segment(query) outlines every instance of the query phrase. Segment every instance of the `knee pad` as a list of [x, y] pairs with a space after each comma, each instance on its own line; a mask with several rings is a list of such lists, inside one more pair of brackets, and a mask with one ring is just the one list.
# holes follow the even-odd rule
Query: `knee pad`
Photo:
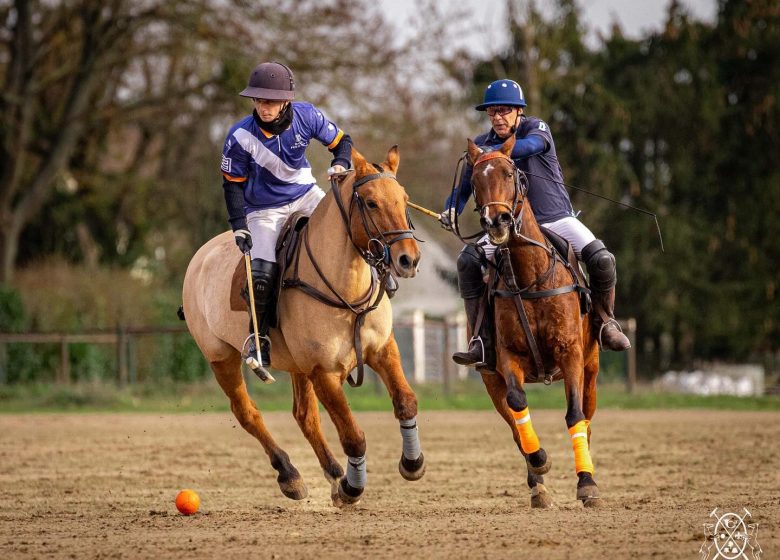
[[582, 253], [582, 259], [586, 266], [589, 275], [590, 283], [593, 289], [600, 292], [611, 290], [616, 284], [616, 263], [614, 255], [607, 250], [603, 242], [597, 239], [593, 241], [583, 248]]
[[462, 299], [470, 299], [483, 296], [486, 287], [483, 278], [482, 269], [485, 258], [481, 249], [474, 245], [468, 243], [460, 253], [457, 260], [458, 284]]
[[270, 299], [273, 292], [275, 282], [278, 271], [278, 263], [267, 261], [263, 259], [253, 259], [251, 263], [252, 279], [257, 303], [265, 303]]

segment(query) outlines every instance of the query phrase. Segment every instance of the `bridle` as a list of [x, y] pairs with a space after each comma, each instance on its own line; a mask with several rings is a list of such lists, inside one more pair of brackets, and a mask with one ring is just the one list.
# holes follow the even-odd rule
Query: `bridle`
[[[395, 243], [404, 239], [414, 238], [419, 241], [414, 235], [414, 228], [408, 208], [406, 210], [408, 228], [404, 229], [381, 231], [367, 209], [367, 205], [364, 198], [359, 194], [359, 188], [367, 183], [380, 179], [390, 179], [398, 183], [396, 176], [386, 172], [378, 164], [373, 164], [378, 172], [361, 177], [353, 183], [349, 207], [347, 211], [341, 195], [337, 179], [331, 179], [331, 186], [350, 240], [358, 253], [370, 266], [382, 274], [386, 274], [391, 264], [390, 246]], [[357, 207], [364, 230], [369, 240], [366, 248], [359, 247], [354, 240], [351, 227], [352, 217], [355, 207]]]
[[524, 203], [528, 188], [528, 182], [526, 176], [517, 167], [512, 159], [498, 150], [481, 154], [473, 164], [473, 170], [471, 180], [472, 189], [475, 194], [474, 198], [476, 203], [476, 189], [475, 181], [477, 166], [494, 159], [503, 159], [508, 161], [512, 168], [513, 178], [513, 199], [511, 204], [501, 201], [494, 201], [488, 202], [482, 205], [476, 204], [476, 209], [482, 218], [487, 218], [487, 211], [492, 206], [499, 206], [504, 207], [508, 210], [511, 217], [510, 226], [513, 234], [517, 237], [525, 237], [520, 234], [523, 217]]
[[[348, 375], [347, 380], [352, 387], [361, 387], [364, 376], [364, 366], [360, 333], [366, 315], [377, 308], [385, 294], [387, 277], [390, 272], [391, 263], [390, 246], [398, 241], [411, 238], [416, 239], [408, 208], [406, 210], [408, 229], [381, 231], [367, 209], [367, 204], [357, 189], [372, 181], [385, 178], [398, 182], [394, 175], [386, 172], [375, 163], [378, 172], [364, 176], [354, 182], [349, 207], [345, 206], [340, 190], [339, 180], [335, 177], [331, 179], [331, 188], [349, 238], [356, 251], [371, 268], [371, 283], [367, 292], [357, 300], [351, 302], [341, 295], [325, 276], [310, 247], [307, 226], [302, 230], [302, 244], [310, 261], [318, 276], [329, 290], [331, 294], [324, 293], [301, 279], [298, 273], [300, 254], [300, 244], [296, 250], [292, 277], [282, 281], [282, 287], [299, 289], [311, 297], [324, 304], [339, 309], [346, 309], [356, 315], [353, 338], [357, 362], [357, 375], [355, 381]], [[369, 241], [365, 249], [355, 243], [351, 230], [352, 216], [356, 206]], [[347, 173], [338, 175], [344, 177]]]

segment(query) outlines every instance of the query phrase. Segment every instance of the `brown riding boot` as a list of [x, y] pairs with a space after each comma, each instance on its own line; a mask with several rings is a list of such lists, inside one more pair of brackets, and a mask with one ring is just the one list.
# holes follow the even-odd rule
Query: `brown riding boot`
[[614, 317], [614, 309], [615, 287], [606, 292], [592, 292], [593, 310], [591, 313], [591, 318], [595, 335], [601, 347], [604, 349], [615, 351], [624, 351], [630, 348], [631, 344], [629, 340], [621, 330], [617, 321]]
[[616, 262], [614, 256], [606, 248], [601, 240], [596, 239], [582, 249], [582, 260], [585, 264], [588, 271], [593, 307], [591, 318], [595, 336], [602, 348], [615, 351], [625, 351], [631, 347], [630, 340], [622, 333], [614, 315], [614, 308], [616, 277]]

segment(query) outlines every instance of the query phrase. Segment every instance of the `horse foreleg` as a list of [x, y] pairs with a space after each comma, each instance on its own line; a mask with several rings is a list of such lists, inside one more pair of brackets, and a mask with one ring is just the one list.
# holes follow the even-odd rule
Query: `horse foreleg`
[[[326, 478], [331, 484], [334, 491], [340, 478], [344, 476], [344, 471], [333, 455], [327, 444], [322, 432], [318, 405], [311, 380], [305, 374], [291, 374], [293, 389], [293, 414], [302, 432], [312, 447], [324, 472]], [[332, 495], [333, 500], [337, 499]]]
[[497, 373], [482, 373], [482, 380], [497, 411], [509, 425], [518, 448], [525, 458], [527, 470], [527, 483], [531, 491], [531, 508], [546, 508], [552, 506], [552, 501], [544, 485], [543, 475], [532, 472], [526, 454], [523, 450], [521, 436], [512, 411], [509, 407], [506, 400], [507, 394], [507, 388], [506, 383], [501, 375]]
[[365, 488], [366, 480], [366, 443], [364, 433], [355, 421], [343, 391], [339, 374], [315, 371], [312, 376], [313, 387], [317, 397], [324, 406], [335, 426], [343, 449], [347, 456], [347, 473], [339, 481], [335, 481], [332, 493], [334, 505], [340, 507], [345, 504], [354, 504], [358, 502]]
[[565, 374], [564, 378], [567, 402], [566, 424], [571, 438], [575, 461], [575, 469], [578, 477], [577, 498], [581, 500], [586, 507], [593, 507], [599, 505], [597, 486], [593, 477], [594, 470], [589, 447], [589, 426], [590, 422], [583, 410], [583, 396], [585, 391], [584, 380], [584, 368], [583, 359], [581, 354], [572, 353], [562, 364]]
[[[590, 354], [586, 359], [584, 371], [583, 408], [583, 412], [586, 419], [590, 422], [595, 414], [597, 403], [597, 386], [596, 382], [599, 369], [599, 354], [597, 345], [594, 342], [593, 348]], [[591, 426], [589, 422], [587, 432], [588, 444], [590, 447], [591, 437]]]
[[367, 356], [367, 364], [379, 374], [387, 389], [392, 401], [395, 415], [399, 421], [403, 445], [402, 454], [399, 464], [399, 472], [406, 480], [415, 481], [421, 479], [425, 472], [425, 465], [424, 456], [421, 449], [417, 424], [417, 400], [416, 396], [406, 380], [401, 363], [401, 357], [394, 337], [392, 333], [386, 344], [378, 351]]
[[278, 446], [271, 436], [264, 423], [261, 415], [255, 404], [249, 396], [241, 371], [241, 356], [236, 351], [234, 356], [222, 361], [209, 363], [218, 382], [230, 400], [232, 412], [245, 430], [259, 440], [270, 460], [272, 466], [278, 473], [277, 481], [282, 492], [286, 497], [297, 500], [304, 499], [308, 494], [307, 489], [299, 472], [292, 464], [287, 453]]
[[500, 371], [507, 373], [506, 380], [507, 392], [505, 400], [520, 436], [521, 449], [526, 456], [529, 472], [538, 475], [543, 475], [551, 469], [551, 463], [546, 452], [540, 445], [539, 440], [532, 423], [526, 395], [523, 386], [524, 372], [530, 370], [531, 366], [528, 360], [510, 351], [499, 344], [498, 361], [501, 365]]

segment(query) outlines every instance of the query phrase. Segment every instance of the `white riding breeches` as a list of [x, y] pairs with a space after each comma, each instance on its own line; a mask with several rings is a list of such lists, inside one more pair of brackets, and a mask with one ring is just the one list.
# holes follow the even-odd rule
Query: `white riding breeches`
[[259, 258], [272, 262], [276, 262], [275, 251], [276, 243], [284, 223], [291, 214], [298, 211], [310, 215], [324, 196], [325, 192], [315, 184], [305, 195], [283, 206], [253, 211], [247, 214], [247, 224], [252, 238], [251, 259]]
[[[581, 259], [581, 253], [583, 248], [596, 239], [593, 233], [583, 224], [577, 218], [569, 216], [556, 221], [540, 225], [542, 225], [567, 240], [573, 248], [578, 259]], [[486, 234], [478, 242], [483, 249], [488, 259], [493, 261], [493, 256], [495, 252], [496, 246], [492, 244]]]

